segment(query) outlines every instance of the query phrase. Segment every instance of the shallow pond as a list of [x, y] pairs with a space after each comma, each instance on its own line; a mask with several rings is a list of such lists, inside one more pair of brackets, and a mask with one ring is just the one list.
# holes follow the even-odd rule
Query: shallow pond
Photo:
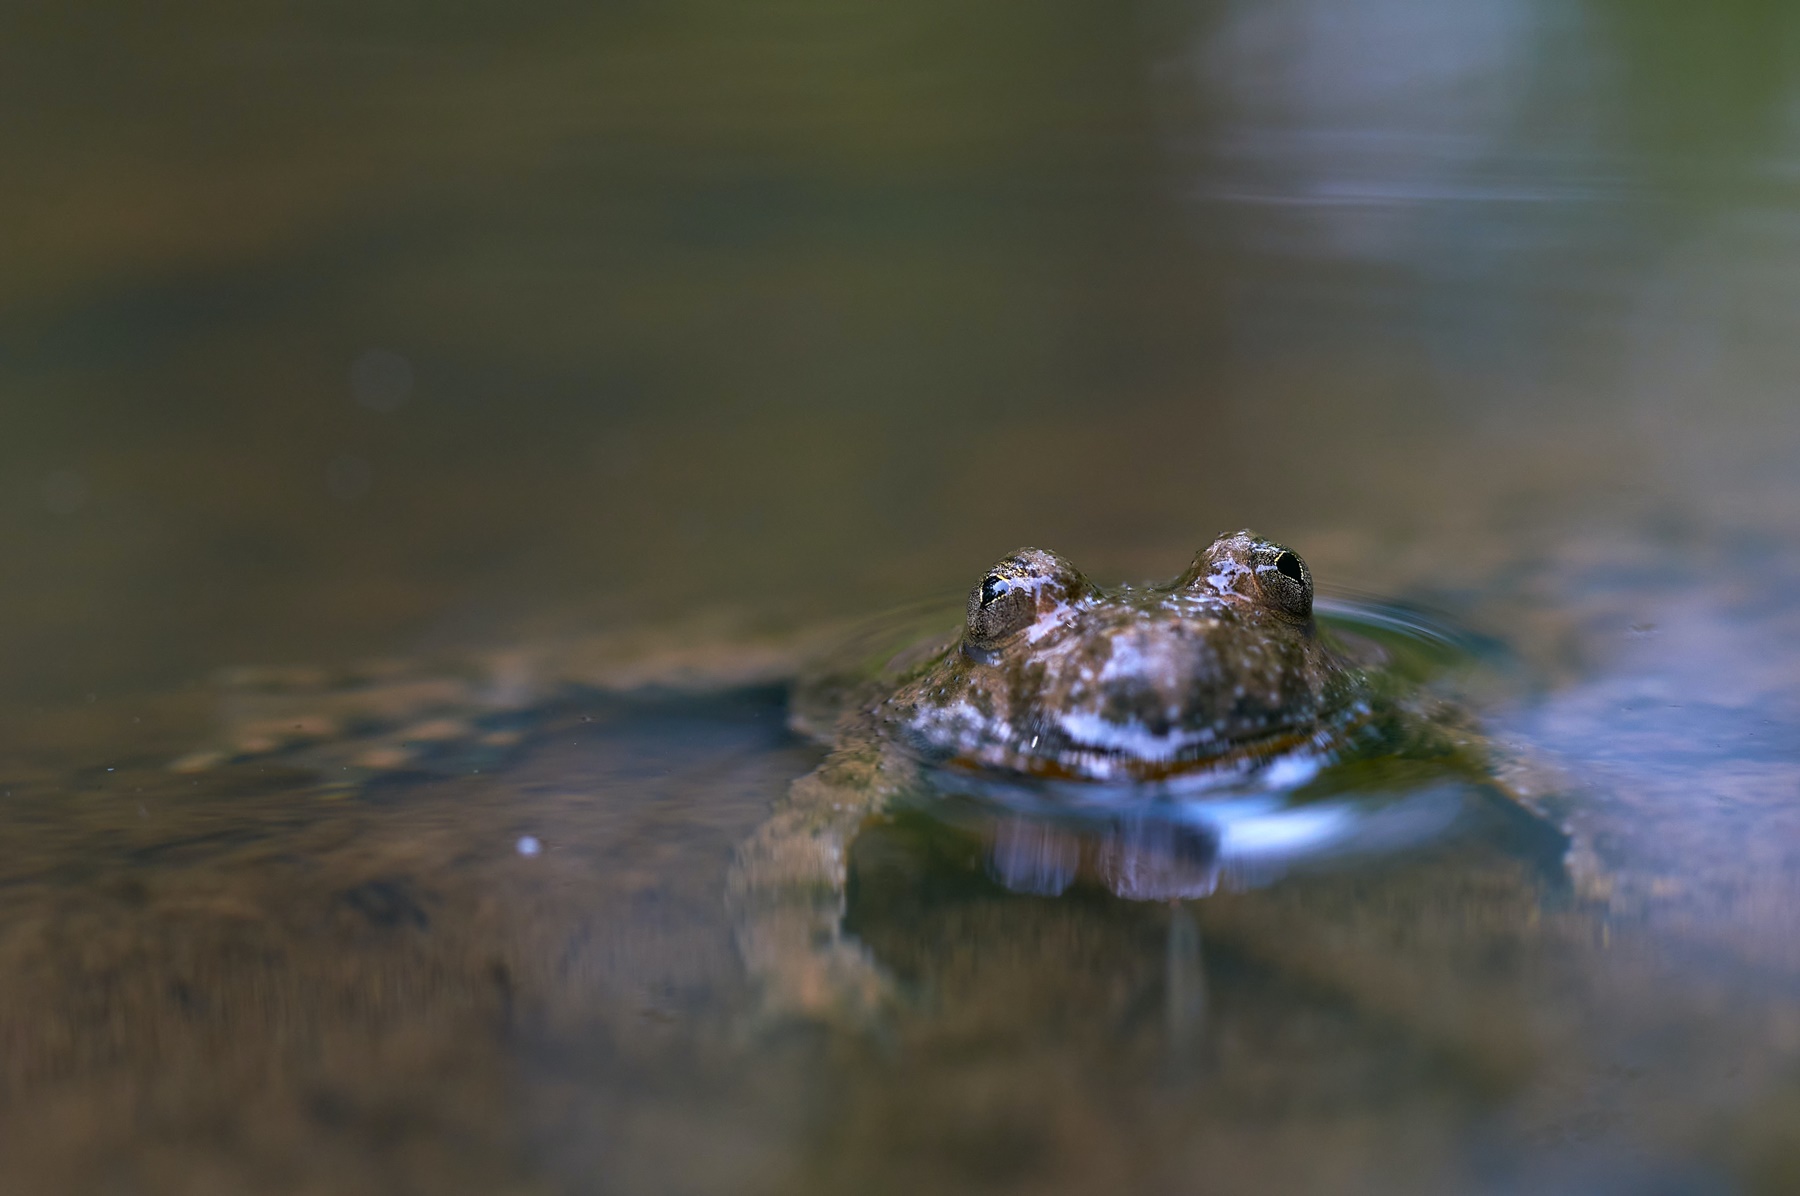
[[[166, 7], [156, 19], [27, 5], [1, 14], [0, 531], [0, 1189], [23, 1192], [1779, 1192], [1800, 1175], [1800, 472], [1800, 16], [1774, 4], [1534, 4], [1526, 0], [857, 6], [686, 2], [666, 6]], [[1402, 611], [1455, 646], [1427, 671], [1497, 760], [1491, 786], [1382, 775], [1387, 790], [1440, 794], [1425, 832], [1153, 901], [1045, 870], [1043, 845], [968, 791], [900, 804], [854, 839], [843, 928], [901, 996], [874, 1021], [767, 1020], [728, 897], [734, 853], [823, 754], [788, 728], [789, 662], [851, 622], [952, 597], [1018, 544], [1058, 549], [1103, 581], [1172, 577], [1219, 531], [1249, 525], [1300, 550], [1339, 612]], [[375, 707], [332, 708], [350, 685], [455, 747], [427, 769], [342, 750]], [[224, 752], [253, 720], [323, 711], [278, 752]], [[1528, 782], [1543, 819], [1506, 797]]]

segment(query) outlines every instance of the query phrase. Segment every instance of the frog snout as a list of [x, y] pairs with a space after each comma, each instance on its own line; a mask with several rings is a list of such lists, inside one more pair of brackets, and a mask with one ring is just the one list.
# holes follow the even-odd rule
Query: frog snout
[[1197, 703], [1211, 707], [1221, 691], [1232, 688], [1231, 671], [1225, 665], [1225, 655], [1211, 637], [1217, 627], [1184, 620], [1172, 620], [1134, 629], [1114, 640], [1111, 655], [1099, 678], [1108, 689], [1134, 706], [1163, 709], [1173, 717]]

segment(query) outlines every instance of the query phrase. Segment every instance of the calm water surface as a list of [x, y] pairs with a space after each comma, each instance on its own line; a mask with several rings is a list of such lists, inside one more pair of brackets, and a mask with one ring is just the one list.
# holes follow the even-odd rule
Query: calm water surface
[[[158, 13], [16, 4], [0, 16], [0, 539], [0, 1189], [20, 1193], [1201, 1192], [1781, 1192], [1800, 1174], [1800, 403], [1800, 11], [1784, 5], [1412, 0], [859, 6], [688, 1], [670, 5], [165, 5]], [[572, 636], [685, 646], [691, 675], [744, 660], [746, 627], [806, 630], [964, 588], [1018, 543], [1056, 547], [1101, 579], [1169, 577], [1218, 531], [1249, 524], [1298, 548], [1327, 587], [1415, 604], [1483, 646], [1455, 684], [1487, 735], [1554, 785], [1576, 849], [1561, 862], [1498, 806], [1425, 845], [1182, 902], [1126, 902], [1088, 885], [1049, 898], [1008, 887], [965, 824], [911, 808], [858, 840], [847, 925], [914, 998], [877, 1029], [761, 1026], [723, 897], [733, 848], [821, 755], [790, 733], [773, 665], [730, 684], [575, 697], [517, 713], [524, 746], [438, 772], [329, 788], [289, 756], [187, 772], [168, 768], [243, 719], [245, 666], [324, 679], [349, 666], [427, 678], [494, 647], [544, 666]]]

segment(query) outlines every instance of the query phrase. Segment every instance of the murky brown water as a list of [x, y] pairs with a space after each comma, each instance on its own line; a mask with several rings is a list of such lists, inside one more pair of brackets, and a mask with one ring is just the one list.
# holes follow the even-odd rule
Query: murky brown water
[[[166, 6], [148, 15], [27, 5], [0, 14], [0, 466], [0, 793], [0, 1189], [10, 1192], [1783, 1191], [1800, 1182], [1800, 556], [1800, 11], [1769, 4], [1372, 3], [751, 5], [699, 1], [659, 7]], [[918, 999], [878, 1033], [758, 1028], [722, 895], [733, 847], [819, 754], [787, 733], [778, 686], [586, 699], [524, 712], [531, 745], [483, 770], [334, 789], [279, 761], [180, 774], [166, 766], [215, 736], [227, 668], [441, 660], [500, 644], [543, 655], [569, 635], [838, 619], [961, 588], [1016, 543], [1053, 545], [1098, 577], [1170, 576], [1217, 531], [1246, 524], [1295, 545], [1324, 584], [1421, 603], [1503, 645], [1514, 667], [1468, 685], [1490, 733], [1566, 779], [1565, 814], [1606, 879], [1581, 882], [1509, 845], [1504, 819], [1404, 856], [1175, 905], [1006, 892], [956, 828], [912, 812], [859, 840], [849, 926]]]

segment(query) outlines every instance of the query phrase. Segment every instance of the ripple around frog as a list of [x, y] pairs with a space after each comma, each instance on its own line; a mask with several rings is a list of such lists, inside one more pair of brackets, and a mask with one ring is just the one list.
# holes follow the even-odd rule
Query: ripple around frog
[[[1513, 837], [1523, 850], [1550, 863], [1566, 844], [1559, 832], [1511, 803], [1465, 759], [1449, 762], [1406, 757], [1388, 735], [1366, 728], [1320, 750], [1304, 744], [1241, 769], [1197, 771], [1157, 780], [1113, 783], [1010, 775], [924, 761], [912, 804], [983, 842], [987, 874], [1009, 891], [1055, 896], [1087, 881], [1132, 901], [1181, 899], [1266, 885], [1295, 870], [1364, 863], [1465, 835]], [[1516, 668], [1502, 644], [1450, 624], [1424, 608], [1360, 596], [1321, 598], [1316, 607], [1321, 634], [1343, 655], [1394, 684], [1429, 687], [1480, 671], [1502, 678]], [[865, 645], [917, 624], [911, 611], [907, 619], [869, 625]]]

